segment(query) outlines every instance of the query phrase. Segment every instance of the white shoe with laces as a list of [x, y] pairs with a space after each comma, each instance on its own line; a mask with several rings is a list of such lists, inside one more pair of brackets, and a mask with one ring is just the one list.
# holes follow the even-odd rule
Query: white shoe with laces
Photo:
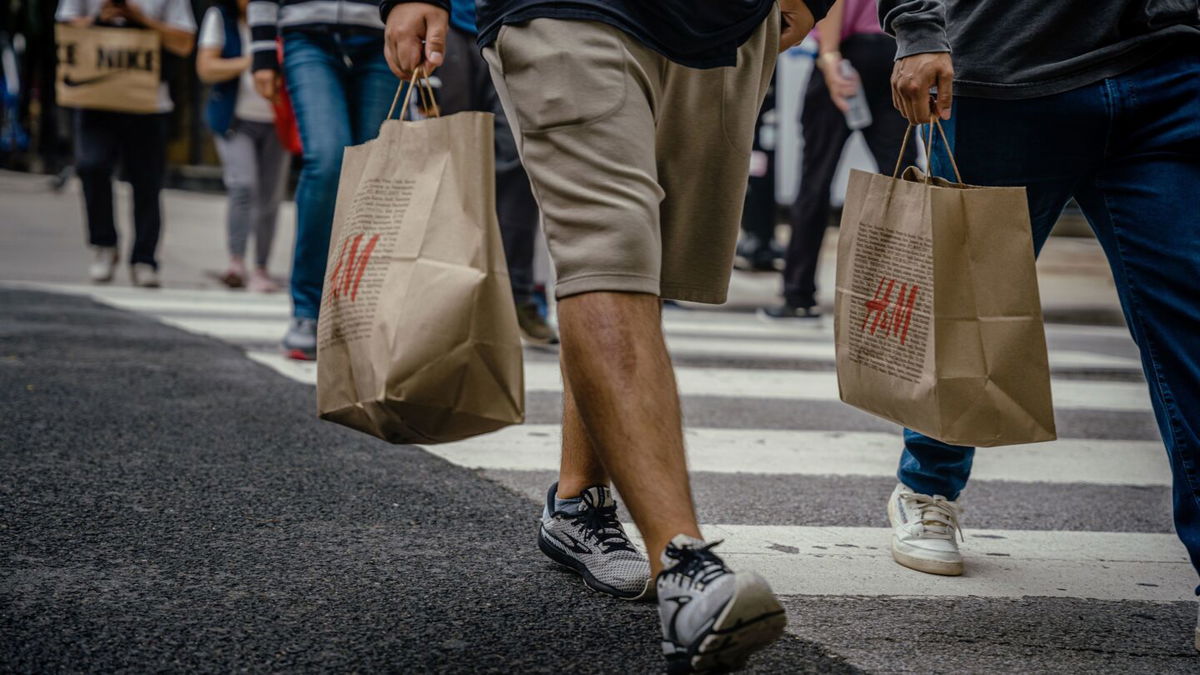
[[915, 492], [903, 484], [897, 484], [888, 504], [888, 516], [894, 531], [892, 539], [892, 553], [895, 561], [908, 568], [932, 574], [955, 576], [963, 574], [964, 566], [958, 543], [960, 532], [959, 522], [960, 508], [956, 503], [941, 496], [931, 496]]

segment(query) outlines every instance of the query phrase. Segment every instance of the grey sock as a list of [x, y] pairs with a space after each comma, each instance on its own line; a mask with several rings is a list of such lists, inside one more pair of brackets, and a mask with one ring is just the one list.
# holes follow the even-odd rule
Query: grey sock
[[577, 512], [580, 504], [582, 504], [582, 497], [566, 498], [567, 499], [559, 498], [555, 495], [555, 510], [573, 514]]

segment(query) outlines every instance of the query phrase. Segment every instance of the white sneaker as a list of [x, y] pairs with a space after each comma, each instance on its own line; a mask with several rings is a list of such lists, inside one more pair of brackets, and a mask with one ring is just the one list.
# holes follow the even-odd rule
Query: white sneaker
[[888, 505], [888, 516], [894, 531], [892, 542], [892, 552], [894, 560], [905, 567], [926, 573], [955, 576], [963, 574], [964, 564], [958, 547], [960, 507], [955, 503], [940, 496], [930, 496], [915, 492], [903, 484], [898, 484], [891, 496]]
[[90, 279], [96, 283], [106, 283], [113, 279], [119, 258], [118, 250], [114, 247], [92, 246], [93, 260], [88, 269]]
[[159, 288], [161, 284], [158, 272], [153, 265], [145, 263], [133, 263], [130, 268], [131, 282], [136, 286], [146, 288]]

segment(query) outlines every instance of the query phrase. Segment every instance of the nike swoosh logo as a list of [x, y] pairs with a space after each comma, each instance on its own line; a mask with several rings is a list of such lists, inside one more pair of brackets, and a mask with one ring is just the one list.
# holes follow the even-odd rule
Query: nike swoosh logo
[[563, 535], [570, 543], [568, 547], [570, 550], [578, 554], [590, 554], [592, 550], [571, 536], [570, 534], [564, 533]]
[[112, 72], [81, 80], [73, 79], [68, 75], [63, 78], [62, 82], [64, 86], [71, 87], [86, 86], [112, 77], [122, 73], [119, 71], [117, 72]]

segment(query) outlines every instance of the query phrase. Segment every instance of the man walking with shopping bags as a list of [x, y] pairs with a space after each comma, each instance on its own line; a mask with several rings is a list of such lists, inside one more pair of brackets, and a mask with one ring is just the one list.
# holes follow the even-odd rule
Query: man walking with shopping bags
[[[913, 124], [941, 118], [965, 182], [975, 185], [1026, 187], [1035, 250], [1040, 249], [1069, 199], [1075, 198], [1107, 254], [1129, 329], [1140, 350], [1154, 410], [1174, 475], [1175, 526], [1195, 565], [1200, 568], [1200, 311], [1195, 283], [1200, 271], [1200, 1], [1137, 0], [1101, 3], [1075, 0], [1048, 3], [1037, 0], [879, 0], [881, 25], [897, 37], [898, 53], [892, 79], [894, 104]], [[962, 574], [956, 499], [969, 478], [974, 448], [949, 445], [907, 430], [897, 486], [889, 504], [895, 560], [914, 569], [943, 574]], [[941, 177], [952, 177], [946, 154], [935, 152], [933, 171]]]
[[[550, 558], [577, 571], [591, 588], [630, 600], [657, 593], [665, 654], [671, 672], [741, 667], [749, 654], [781, 636], [785, 621], [782, 609], [764, 580], [751, 573], [730, 571], [699, 531], [686, 471], [678, 395], [661, 328], [662, 298], [718, 303], [725, 300], [745, 188], [755, 120], [773, 70], [777, 51], [798, 42], [829, 7], [825, 0], [749, 0], [699, 4], [680, 0], [634, 3], [612, 0], [586, 0], [564, 3], [500, 0], [479, 3], [479, 39], [540, 206], [556, 272], [565, 388], [561, 479], [548, 491], [538, 545]], [[444, 0], [411, 2], [383, 1], [388, 60], [400, 77], [443, 63], [449, 6]], [[619, 489], [645, 541], [649, 562], [633, 547], [617, 519], [610, 481]]]

